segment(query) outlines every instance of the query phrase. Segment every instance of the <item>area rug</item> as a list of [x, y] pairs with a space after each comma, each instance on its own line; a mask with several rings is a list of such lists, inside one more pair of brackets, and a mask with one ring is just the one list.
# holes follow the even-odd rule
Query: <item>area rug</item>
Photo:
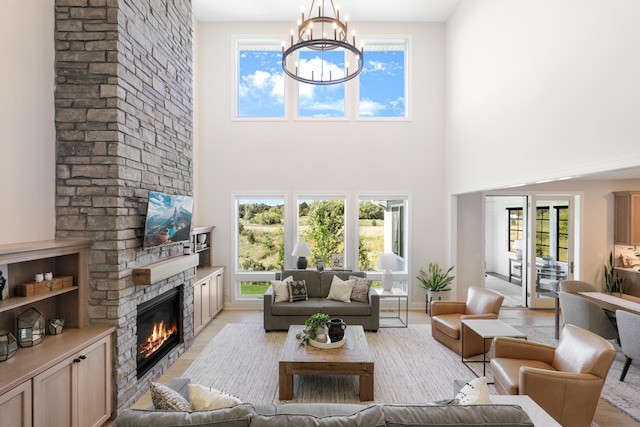
[[[432, 338], [430, 325], [409, 325], [409, 328], [381, 329], [376, 333], [366, 331], [366, 336], [374, 358], [375, 368], [374, 403], [426, 403], [453, 397], [453, 383], [455, 379], [473, 379], [473, 374], [461, 361], [459, 356]], [[278, 403], [278, 359], [286, 337], [286, 332], [274, 332], [266, 333], [260, 324], [227, 324], [209, 343], [184, 374], [194, 382], [207, 385], [238, 396], [243, 401], [255, 403]], [[294, 402], [320, 402], [361, 403], [358, 398], [358, 376], [294, 376]], [[640, 367], [632, 365], [624, 382], [618, 381], [625, 357], [619, 353], [611, 369], [602, 393], [603, 398], [640, 422]], [[527, 334], [529, 340], [557, 345], [552, 326], [537, 327], [513, 325]], [[471, 364], [473, 371], [482, 375], [482, 364]], [[487, 364], [487, 378], [492, 379], [491, 366]], [[490, 387], [491, 394], [497, 394], [494, 388]]]

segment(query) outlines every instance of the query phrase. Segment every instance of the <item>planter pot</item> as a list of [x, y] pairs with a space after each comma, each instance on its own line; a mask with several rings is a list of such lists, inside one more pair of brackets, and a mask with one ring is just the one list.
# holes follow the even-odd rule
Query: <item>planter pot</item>
[[426, 303], [426, 312], [429, 313], [430, 311], [431, 302], [435, 301], [444, 300], [449, 300], [451, 291], [432, 291], [428, 290], [427, 292]]

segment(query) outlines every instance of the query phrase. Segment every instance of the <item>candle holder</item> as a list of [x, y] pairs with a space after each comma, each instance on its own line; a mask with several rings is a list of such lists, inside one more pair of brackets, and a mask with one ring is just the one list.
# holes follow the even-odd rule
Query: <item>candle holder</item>
[[64, 319], [50, 319], [47, 323], [48, 333], [51, 335], [56, 335], [62, 333], [64, 325]]
[[12, 357], [18, 349], [18, 345], [16, 339], [11, 332], [4, 330], [0, 330], [0, 362], [8, 359]]
[[44, 315], [34, 308], [30, 308], [17, 317], [17, 322], [18, 326], [17, 330], [18, 336], [18, 342], [21, 347], [29, 347], [37, 345], [44, 339], [45, 333], [45, 320]]

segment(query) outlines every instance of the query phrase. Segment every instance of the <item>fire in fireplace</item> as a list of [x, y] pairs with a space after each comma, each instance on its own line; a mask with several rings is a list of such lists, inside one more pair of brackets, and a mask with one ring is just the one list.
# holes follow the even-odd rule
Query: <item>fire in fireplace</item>
[[137, 311], [137, 379], [141, 378], [148, 371], [173, 348], [182, 342], [181, 329], [180, 287], [167, 292], [149, 301], [139, 305]]

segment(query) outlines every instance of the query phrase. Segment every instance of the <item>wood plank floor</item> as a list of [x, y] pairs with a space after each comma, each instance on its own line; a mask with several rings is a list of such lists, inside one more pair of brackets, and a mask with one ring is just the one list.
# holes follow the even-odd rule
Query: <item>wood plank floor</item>
[[[258, 310], [224, 310], [197, 336], [192, 347], [183, 354], [180, 358], [158, 381], [165, 384], [175, 377], [182, 375], [212, 338], [228, 323], [255, 323], [262, 324], [262, 312]], [[501, 310], [500, 318], [507, 321], [511, 320], [515, 323], [526, 325], [552, 325], [554, 321], [553, 310], [534, 310], [505, 308]], [[601, 399], [597, 408], [594, 420], [600, 427], [617, 427], [640, 426], [640, 424], [605, 401]], [[409, 311], [409, 324], [430, 324], [430, 318], [423, 311]], [[147, 406], [150, 402], [150, 396], [147, 392], [134, 406], [140, 408]]]

